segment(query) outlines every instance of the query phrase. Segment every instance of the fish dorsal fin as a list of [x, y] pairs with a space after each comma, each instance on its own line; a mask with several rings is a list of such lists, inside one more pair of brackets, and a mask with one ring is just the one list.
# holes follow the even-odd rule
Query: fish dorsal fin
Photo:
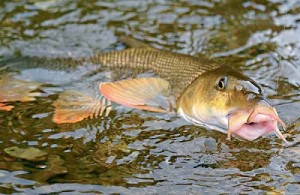
[[146, 48], [156, 50], [156, 49], [139, 40], [136, 39], [128, 36], [121, 36], [123, 37], [119, 37], [119, 40], [125, 44], [127, 46], [131, 48]]
[[65, 91], [59, 95], [58, 99], [53, 103], [55, 110], [54, 114], [53, 121], [58, 124], [65, 123], [75, 123], [83, 120], [87, 118], [91, 118], [91, 119], [95, 118], [99, 116], [106, 116], [110, 113], [111, 109], [110, 101], [107, 100], [103, 97], [96, 98], [82, 93], [78, 91], [71, 90]]
[[218, 63], [212, 63], [211, 61], [187, 55], [160, 50], [148, 48], [130, 48], [121, 51], [117, 51], [99, 54], [93, 56], [85, 60], [90, 60], [92, 63], [99, 64], [104, 67], [111, 68], [123, 68], [144, 71], [152, 71], [161, 78], [169, 82], [171, 86], [173, 95], [178, 98], [186, 88], [188, 86], [197, 78], [202, 74], [215, 69], [220, 68], [221, 65]]
[[151, 77], [152, 78], [141, 78], [111, 82], [102, 83], [99, 85], [99, 89], [102, 95], [111, 101], [122, 105], [134, 108], [151, 111], [158, 112], [170, 112], [172, 105], [170, 99], [170, 87], [169, 82], [163, 79], [159, 78], [155, 78]]

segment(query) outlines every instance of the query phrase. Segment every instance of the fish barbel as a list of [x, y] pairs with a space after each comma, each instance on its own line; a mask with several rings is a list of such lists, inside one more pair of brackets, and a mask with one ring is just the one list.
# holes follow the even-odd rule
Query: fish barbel
[[[227, 134], [228, 140], [233, 135], [239, 138], [251, 141], [271, 132], [275, 132], [278, 137], [287, 142], [277, 126], [278, 122], [285, 129], [285, 125], [278, 116], [276, 110], [267, 101], [266, 97], [261, 88], [255, 81], [228, 66], [191, 56], [159, 50], [142, 46], [138, 48], [129, 49], [102, 54], [95, 56], [93, 63], [99, 63], [106, 66], [124, 68], [124, 67], [154, 71], [160, 78], [139, 78], [99, 84], [99, 89], [103, 96], [112, 101], [130, 107], [159, 112], [169, 111], [171, 106], [181, 116], [194, 124], [214, 129]], [[169, 97], [174, 97], [175, 101], [173, 106]], [[167, 105], [171, 105], [168, 110]]]
[[227, 66], [183, 54], [179, 54], [146, 48], [140, 48], [136, 49], [130, 49], [103, 54], [96, 56], [93, 62], [115, 67], [125, 67], [149, 70], [153, 70], [160, 78], [140, 78], [107, 83], [103, 83], [98, 87], [103, 96], [112, 101], [130, 107], [153, 111], [167, 111], [166, 107], [161, 105], [170, 105], [167, 98], [164, 99], [158, 96], [166, 97], [175, 96], [175, 102], [174, 108], [177, 113], [187, 120], [195, 124], [217, 130], [227, 134], [229, 140], [232, 135], [240, 138], [252, 141], [263, 135], [274, 131], [282, 140], [286, 141], [282, 133], [278, 130], [277, 123], [281, 124], [285, 128], [284, 124], [277, 115], [276, 110], [267, 102], [266, 97], [258, 84], [248, 77], [238, 72]]
[[110, 109], [110, 101], [126, 106], [139, 109], [157, 112], [176, 112], [186, 120], [195, 124], [219, 131], [227, 134], [227, 138], [230, 139], [232, 135], [239, 138], [251, 141], [271, 132], [275, 132], [277, 136], [286, 142], [286, 140], [278, 128], [278, 123], [285, 129], [285, 125], [278, 116], [276, 109], [269, 104], [260, 86], [253, 80], [228, 66], [205, 59], [187, 55], [152, 48], [136, 40], [124, 38], [123, 41], [133, 48], [94, 55], [94, 56], [71, 61], [73, 65], [79, 65], [85, 62], [97, 64], [102, 67], [107, 67], [113, 70], [122, 69], [129, 69], [141, 72], [152, 71], [154, 76], [101, 83], [99, 86], [99, 91], [104, 98], [100, 102], [90, 97], [77, 93], [68, 92], [61, 94], [54, 104], [55, 107], [54, 122], [59, 123], [70, 123], [77, 122], [86, 118], [109, 113], [106, 108]]

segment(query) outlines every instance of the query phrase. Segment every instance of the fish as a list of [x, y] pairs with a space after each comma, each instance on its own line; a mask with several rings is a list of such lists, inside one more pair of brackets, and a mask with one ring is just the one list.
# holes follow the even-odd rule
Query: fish
[[287, 141], [279, 129], [279, 125], [285, 130], [286, 126], [279, 116], [274, 106], [269, 103], [266, 95], [263, 91], [261, 86], [252, 79], [227, 65], [204, 58], [197, 57], [153, 48], [135, 39], [126, 37], [121, 40], [130, 47], [122, 50], [96, 54], [90, 57], [85, 57], [78, 59], [72, 60], [72, 65], [77, 64], [89, 63], [117, 71], [124, 70], [132, 70], [138, 73], [149, 73], [142, 76], [136, 75], [131, 78], [98, 83], [98, 89], [102, 99], [98, 100], [87, 95], [78, 92], [66, 91], [61, 94], [53, 105], [55, 107], [54, 116], [54, 120], [57, 124], [66, 123], [75, 123], [87, 118], [91, 118], [109, 114], [111, 110], [111, 102], [116, 103], [124, 106], [147, 111], [165, 113], [175, 113], [193, 124], [218, 131], [227, 134], [227, 139], [230, 141], [232, 136], [243, 140], [253, 141], [266, 134], [274, 132], [281, 139], [285, 142]]
[[[113, 67], [125, 68], [124, 67], [154, 71], [158, 77], [140, 78], [99, 84], [99, 90], [103, 96], [112, 101], [129, 107], [158, 112], [170, 112], [171, 107], [182, 117], [193, 124], [216, 130], [227, 134], [227, 139], [230, 140], [232, 135], [241, 139], [252, 141], [268, 133], [275, 132], [278, 137], [284, 141], [288, 142], [278, 128], [278, 123], [286, 130], [286, 126], [279, 117], [276, 110], [268, 101], [260, 85], [250, 78], [235, 70], [227, 65], [211, 61], [207, 59], [150, 48], [142, 45], [141, 47], [126, 49], [122, 51], [118, 51], [100, 54], [93, 59], [95, 63]], [[175, 101], [169, 99], [173, 96]], [[168, 110], [165, 105], [170, 105]], [[161, 96], [166, 98], [157, 98]]]

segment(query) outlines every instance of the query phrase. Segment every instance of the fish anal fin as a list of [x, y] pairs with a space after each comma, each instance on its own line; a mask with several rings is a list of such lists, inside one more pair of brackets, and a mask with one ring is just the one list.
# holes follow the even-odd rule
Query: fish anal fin
[[169, 83], [165, 79], [149, 77], [151, 78], [141, 78], [111, 82], [102, 83], [99, 85], [99, 89], [102, 95], [109, 100], [116, 103], [126, 106], [139, 109], [157, 112], [169, 112], [170, 104], [169, 98], [170, 94], [170, 87]]
[[67, 123], [75, 123], [83, 120], [88, 118], [92, 119], [101, 116], [108, 116], [110, 109], [110, 102], [102, 98], [102, 100], [89, 96], [77, 91], [66, 91], [61, 93], [58, 98], [53, 104], [55, 108], [53, 119], [54, 122], [58, 124]]

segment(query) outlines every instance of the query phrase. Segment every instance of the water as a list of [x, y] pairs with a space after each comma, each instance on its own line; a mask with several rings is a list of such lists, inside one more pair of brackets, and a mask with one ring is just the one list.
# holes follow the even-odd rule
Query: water
[[[75, 57], [89, 56], [95, 53], [123, 49], [123, 45], [117, 40], [117, 36], [132, 35], [154, 47], [199, 56], [204, 55], [238, 69], [261, 84], [288, 127], [289, 140], [292, 144], [285, 148], [279, 139], [271, 135], [253, 142], [226, 141], [226, 135], [191, 125], [174, 115], [159, 114], [129, 109], [119, 106], [110, 115], [107, 119], [93, 119], [70, 125], [57, 125], [52, 122], [53, 110], [52, 104], [62, 91], [68, 89], [88, 90], [90, 94], [95, 92], [94, 85], [108, 78], [108, 72], [100, 72], [87, 78], [81, 79], [83, 75], [93, 70], [93, 66], [62, 70], [51, 70], [47, 68], [24, 68], [15, 75], [19, 79], [44, 83], [41, 96], [34, 101], [13, 103], [14, 107], [11, 112], [0, 111], [0, 193], [69, 193], [174, 194], [223, 193], [251, 193], [274, 192], [297, 193], [300, 189], [300, 120], [299, 116], [300, 104], [299, 90], [300, 80], [300, 2], [291, 0], [247, 1], [234, 0], [216, 1], [119, 1], [49, 0], [13, 1], [1, 0], [0, 5], [0, 60], [22, 56], [55, 57]], [[13, 158], [4, 153], [4, 148], [18, 146], [22, 148], [35, 147], [47, 152], [47, 160], [35, 162]]]

